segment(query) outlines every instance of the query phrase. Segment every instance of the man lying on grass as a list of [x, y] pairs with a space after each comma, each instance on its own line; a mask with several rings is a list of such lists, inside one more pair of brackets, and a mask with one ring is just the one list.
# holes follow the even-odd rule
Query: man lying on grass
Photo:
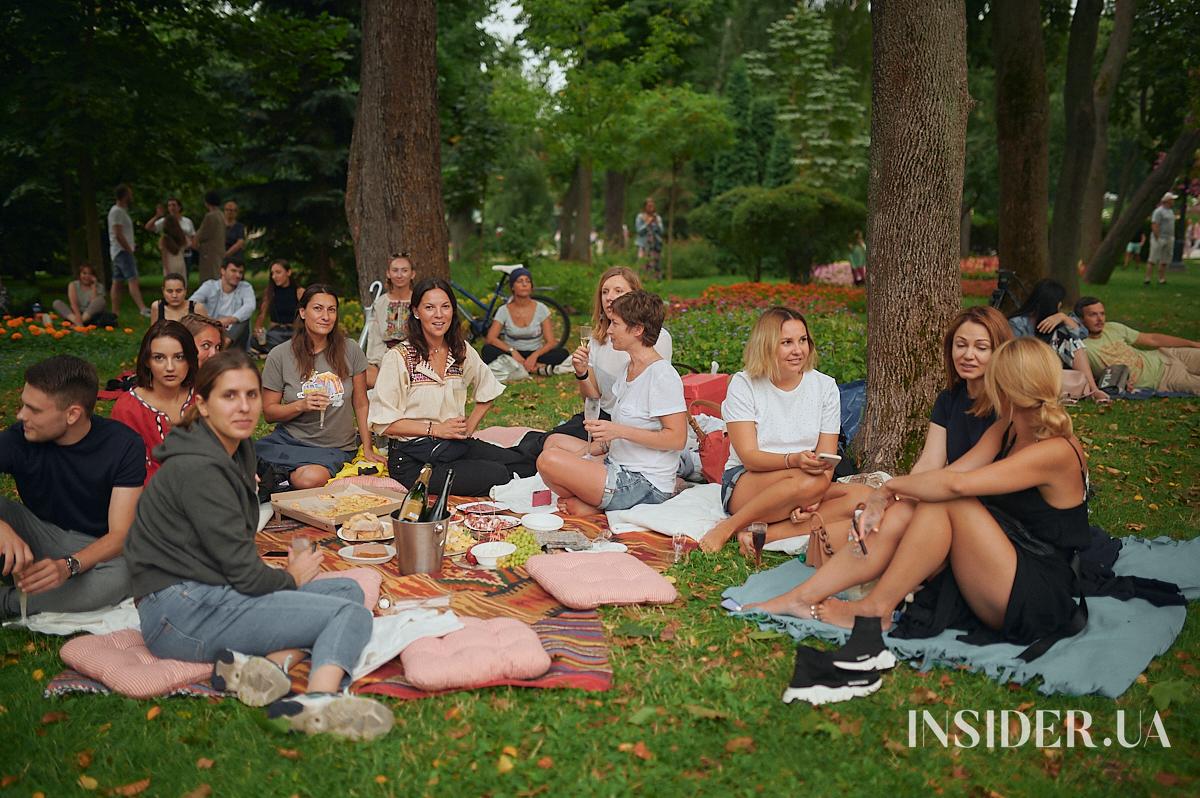
[[146, 474], [144, 448], [138, 435], [121, 423], [92, 415], [99, 390], [95, 367], [80, 358], [61, 354], [31, 366], [27, 371], [16, 423], [0, 434], [0, 472], [13, 475], [21, 502], [0, 497], [0, 579], [15, 578], [15, 585], [0, 585], [0, 618], [45, 611], [84, 611], [115, 604], [129, 595], [129, 579], [122, 548]]

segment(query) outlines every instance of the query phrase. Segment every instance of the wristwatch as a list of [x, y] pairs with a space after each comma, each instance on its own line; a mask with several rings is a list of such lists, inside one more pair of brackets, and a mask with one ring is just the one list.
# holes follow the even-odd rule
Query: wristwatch
[[81, 567], [79, 562], [73, 555], [69, 555], [64, 558], [69, 572], [69, 578], [76, 576], [80, 573]]

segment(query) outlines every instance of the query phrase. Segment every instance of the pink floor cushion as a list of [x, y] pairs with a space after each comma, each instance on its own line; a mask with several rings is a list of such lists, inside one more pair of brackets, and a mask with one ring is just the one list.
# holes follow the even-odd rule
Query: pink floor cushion
[[564, 605], [573, 609], [592, 609], [601, 605], [622, 604], [664, 604], [674, 602], [678, 596], [677, 589], [659, 573], [632, 555], [622, 552], [568, 553], [533, 556], [526, 562], [525, 567], [539, 585]]
[[365, 475], [360, 476], [345, 477], [338, 480], [353, 484], [359, 485], [365, 487], [374, 487], [406, 493], [407, 489], [395, 479], [388, 477]]
[[338, 571], [325, 571], [318, 574], [313, 580], [339, 578], [347, 578], [357, 582], [364, 594], [364, 604], [366, 608], [373, 611], [378, 603], [381, 589], [382, 574], [373, 568], [361, 567]]
[[476, 432], [474, 438], [505, 448], [514, 447], [528, 432], [539, 431], [529, 427], [517, 426], [508, 427], [502, 426], [492, 426]]
[[192, 683], [207, 681], [211, 674], [212, 664], [157, 658], [146, 648], [139, 630], [128, 629], [104, 635], [84, 635], [71, 639], [61, 648], [60, 657], [66, 665], [83, 674], [99, 681], [114, 691], [129, 696], [142, 699], [165, 695]]
[[406, 647], [400, 656], [406, 680], [418, 689], [436, 691], [477, 687], [505, 679], [533, 679], [541, 676], [551, 668], [551, 660], [533, 629], [525, 623], [513, 618], [482, 619], [461, 617], [464, 628], [440, 638], [421, 638]]

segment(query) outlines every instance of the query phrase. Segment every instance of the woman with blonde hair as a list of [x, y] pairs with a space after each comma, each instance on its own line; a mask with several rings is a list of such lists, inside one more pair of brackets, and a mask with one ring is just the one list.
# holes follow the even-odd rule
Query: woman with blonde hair
[[[1071, 560], [1090, 540], [1087, 506], [1087, 471], [1081, 445], [1073, 434], [1071, 420], [1059, 401], [1062, 367], [1053, 349], [1035, 338], [1020, 338], [1002, 344], [991, 358], [978, 408], [994, 408], [998, 419], [974, 448], [951, 467], [894, 478], [869, 496], [853, 545], [864, 548], [887, 506], [906, 496], [919, 502], [892, 560], [869, 595], [852, 603], [830, 598], [810, 605], [796, 600], [795, 590], [752, 608], [816, 619], [847, 627], [879, 623], [879, 628], [889, 629], [894, 608], [921, 583], [933, 578], [924, 590], [937, 597], [942, 628], [989, 629], [1015, 644], [1049, 643], [1080, 630], [1086, 617], [1075, 601], [1076, 587]], [[942, 629], [923, 627], [923, 634], [935, 634]]]
[[727, 424], [731, 447], [722, 478], [722, 504], [732, 515], [709, 530], [699, 543], [704, 551], [717, 551], [734, 533], [753, 522], [774, 523], [788, 518], [793, 509], [819, 500], [829, 487], [835, 462], [819, 456], [835, 454], [840, 426], [840, 395], [834, 379], [814, 369], [819, 355], [803, 314], [788, 307], [773, 307], [764, 312], [755, 324], [744, 350], [744, 369], [732, 377], [721, 413]]

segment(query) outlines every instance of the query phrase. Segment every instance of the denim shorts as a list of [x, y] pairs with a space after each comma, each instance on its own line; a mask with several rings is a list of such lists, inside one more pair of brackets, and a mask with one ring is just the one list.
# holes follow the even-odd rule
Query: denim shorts
[[743, 465], [736, 465], [725, 470], [722, 475], [721, 484], [721, 501], [723, 510], [730, 514], [729, 503], [732, 497], [736, 483], [747, 470]]
[[135, 259], [133, 255], [126, 251], [121, 251], [112, 259], [112, 278], [116, 281], [124, 281], [137, 280], [139, 275]]
[[640, 504], [657, 504], [665, 501], [672, 496], [658, 489], [642, 474], [629, 471], [618, 465], [606, 460], [607, 473], [603, 496], [598, 507], [602, 511], [627, 509]]

